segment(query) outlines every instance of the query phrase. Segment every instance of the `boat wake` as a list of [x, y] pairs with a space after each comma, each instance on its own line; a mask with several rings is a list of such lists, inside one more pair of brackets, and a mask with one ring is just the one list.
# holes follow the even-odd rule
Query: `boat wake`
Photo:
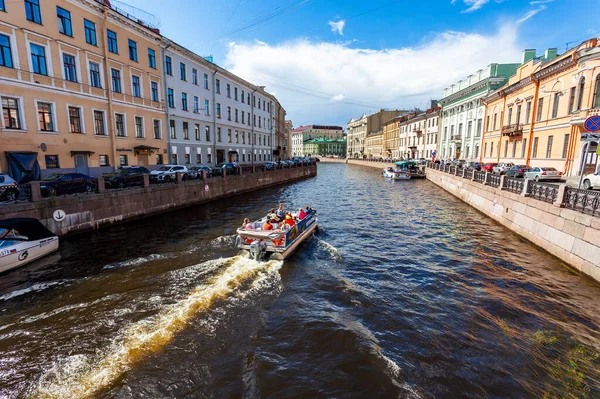
[[338, 249], [333, 246], [325, 241], [318, 238], [317, 239], [318, 245], [324, 249], [330, 254], [333, 259], [339, 262], [341, 262], [343, 259]]
[[56, 281], [40, 283], [37, 283], [25, 288], [18, 290], [13, 291], [0, 296], [0, 301], [6, 301], [19, 296], [25, 295], [32, 292], [39, 292], [47, 289], [53, 286], [65, 284], [67, 280], [61, 281]]
[[124, 267], [138, 266], [148, 262], [157, 260], [166, 259], [172, 259], [176, 257], [176, 255], [167, 253], [168, 254], [152, 254], [145, 257], [141, 257], [128, 260], [107, 265], [104, 266], [103, 269], [115, 269], [119, 268]]
[[[120, 338], [115, 340], [113, 344], [98, 356], [75, 355], [54, 364], [52, 368], [42, 375], [37, 383], [28, 393], [29, 398], [84, 398], [93, 396], [100, 391], [109, 387], [125, 373], [148, 355], [160, 351], [174, 339], [198, 315], [210, 309], [215, 302], [228, 299], [236, 294], [243, 287], [251, 292], [264, 287], [265, 282], [279, 276], [278, 272], [283, 263], [279, 261], [260, 262], [237, 256], [208, 262], [213, 268], [217, 262], [224, 269], [205, 284], [197, 286], [190, 291], [188, 295], [177, 302], [168, 306], [156, 315], [136, 322], [123, 331]], [[191, 268], [202, 269], [201, 264]]]

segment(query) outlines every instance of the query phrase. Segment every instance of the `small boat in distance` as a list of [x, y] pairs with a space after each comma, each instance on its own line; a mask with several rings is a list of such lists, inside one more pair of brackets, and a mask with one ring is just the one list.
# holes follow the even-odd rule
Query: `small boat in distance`
[[266, 217], [258, 220], [252, 223], [253, 229], [241, 228], [237, 228], [236, 246], [246, 255], [250, 258], [256, 260], [274, 259], [283, 260], [290, 256], [304, 240], [311, 236], [312, 233], [318, 229], [318, 221], [315, 209], [307, 209], [305, 218], [297, 220], [298, 214], [292, 215], [295, 221], [294, 226], [289, 226], [285, 223], [281, 223], [283, 228], [277, 228], [273, 230], [261, 230], [268, 217]]
[[393, 167], [389, 167], [383, 170], [383, 174], [384, 178], [389, 178], [393, 180], [410, 180], [411, 176], [409, 172], [404, 170], [397, 169], [391, 168]]
[[0, 273], [22, 266], [42, 257], [58, 249], [59, 242], [59, 238], [45, 227], [39, 220], [31, 218], [16, 218], [0, 220]]

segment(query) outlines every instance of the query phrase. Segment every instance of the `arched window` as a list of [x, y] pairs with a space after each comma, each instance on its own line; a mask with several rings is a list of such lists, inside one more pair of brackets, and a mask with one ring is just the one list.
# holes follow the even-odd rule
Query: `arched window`
[[594, 92], [593, 104], [593, 108], [597, 108], [600, 107], [600, 75], [598, 75], [597, 79], [596, 77]]
[[582, 105], [583, 99], [583, 95], [585, 84], [585, 77], [582, 77], [579, 82], [578, 89], [579, 90], [577, 102], [577, 106], [576, 110], [580, 110], [583, 104]]

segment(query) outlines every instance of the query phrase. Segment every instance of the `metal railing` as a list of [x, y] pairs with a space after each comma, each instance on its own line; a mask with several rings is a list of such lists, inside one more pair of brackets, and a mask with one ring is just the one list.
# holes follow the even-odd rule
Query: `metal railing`
[[500, 188], [501, 177], [500, 175], [488, 174], [487, 184], [492, 187], [498, 188], [499, 186]]
[[584, 190], [568, 187], [566, 187], [565, 192], [564, 206], [567, 208], [579, 211], [583, 213], [600, 216], [600, 191]]
[[485, 178], [486, 174], [485, 172], [478, 171], [474, 171], [474, 179], [476, 182], [483, 183], [485, 182]]
[[464, 175], [463, 177], [468, 179], [472, 179], [473, 178], [474, 170], [469, 168], [468, 168], [464, 170]]
[[4, 186], [0, 187], [0, 204], [5, 203], [14, 203], [30, 201], [31, 199], [31, 188], [28, 182], [25, 184], [21, 184]]
[[528, 188], [528, 192], [529, 196], [542, 201], [550, 203], [554, 203], [557, 199], [559, 187], [555, 185], [547, 184], [531, 181], [530, 180]]
[[504, 181], [504, 185], [503, 189], [515, 193], [520, 194], [523, 192], [524, 186], [524, 180], [522, 179], [518, 179], [505, 176]]

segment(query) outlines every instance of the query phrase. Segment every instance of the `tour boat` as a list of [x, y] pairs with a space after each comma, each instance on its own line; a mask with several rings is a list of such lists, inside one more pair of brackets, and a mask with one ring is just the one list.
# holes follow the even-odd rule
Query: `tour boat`
[[57, 250], [59, 243], [59, 238], [45, 227], [39, 220], [30, 218], [16, 218], [0, 220], [0, 273], [16, 268], [29, 263], [46, 255]]
[[389, 178], [393, 180], [407, 180], [411, 179], [411, 174], [407, 171], [395, 169], [394, 169], [390, 167], [388, 168], [383, 170], [383, 175], [385, 178]]
[[307, 215], [301, 220], [296, 220], [294, 225], [290, 227], [279, 228], [272, 230], [262, 230], [262, 227], [266, 221], [266, 217], [258, 220], [253, 223], [254, 229], [238, 228], [237, 233], [236, 246], [243, 251], [241, 252], [254, 260], [274, 259], [283, 260], [290, 256], [304, 240], [311, 236], [312, 233], [318, 229], [318, 222], [315, 210], [311, 209], [306, 211]]

